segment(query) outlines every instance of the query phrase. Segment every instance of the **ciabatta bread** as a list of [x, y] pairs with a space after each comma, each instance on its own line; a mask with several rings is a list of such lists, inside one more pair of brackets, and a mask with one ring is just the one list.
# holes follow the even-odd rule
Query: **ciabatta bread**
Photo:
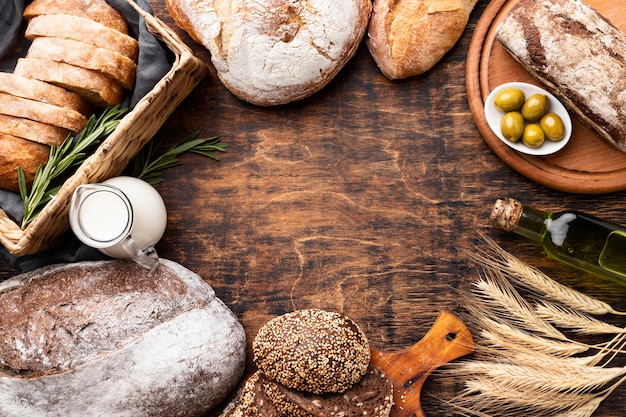
[[200, 2], [193, 0], [166, 0], [166, 4], [176, 23], [210, 51], [212, 61], [223, 84], [236, 96], [251, 103], [264, 106], [284, 104], [310, 96], [328, 84], [355, 53], [365, 32], [371, 11], [371, 0], [316, 0], [312, 1], [280, 0], [257, 1], [253, 0], [209, 0]]
[[0, 134], [5, 134], [14, 136], [47, 145], [52, 145], [59, 146], [67, 137], [70, 133], [69, 130], [61, 128], [45, 123], [43, 123], [21, 117], [11, 116], [0, 114]]
[[169, 416], [199, 417], [220, 402], [235, 385], [243, 372], [246, 346], [244, 329], [233, 314], [215, 295], [214, 290], [196, 274], [176, 263], [162, 259], [158, 269], [152, 273], [131, 261], [87, 262], [46, 267], [9, 279], [0, 285], [0, 416], [56, 417], [79, 416], [136, 417]]
[[67, 14], [84, 17], [88, 18], [125, 34], [128, 34], [128, 25], [123, 15], [104, 0], [35, 0], [26, 6], [23, 15], [26, 19], [30, 19], [36, 16], [51, 14]]
[[135, 62], [123, 55], [110, 49], [100, 48], [88, 43], [67, 39], [43, 37], [36, 37], [32, 42], [26, 54], [26, 58], [46, 59], [100, 72], [128, 90], [133, 90], [137, 66]]
[[2, 114], [29, 119], [66, 129], [76, 133], [83, 129], [87, 122], [85, 116], [73, 110], [49, 104], [44, 102], [23, 98], [0, 92], [0, 114]]
[[45, 164], [49, 157], [50, 147], [46, 145], [21, 138], [8, 134], [0, 133], [0, 188], [18, 193], [19, 189], [17, 172], [19, 167], [22, 167], [27, 184], [31, 183], [39, 165]]
[[46, 14], [34, 17], [29, 20], [26, 28], [25, 37], [30, 40], [34, 40], [37, 37], [50, 37], [66, 39], [88, 43], [100, 48], [110, 49], [123, 55], [135, 62], [137, 61], [139, 48], [137, 40], [130, 36], [108, 27], [88, 18], [66, 14]]
[[78, 94], [94, 106], [101, 108], [118, 104], [122, 101], [124, 93], [123, 87], [105, 75], [97, 71], [46, 59], [30, 58], [19, 58], [13, 73], [26, 77], [41, 80], [74, 92]]
[[432, 68], [456, 43], [462, 34], [477, 0], [374, 0], [373, 12], [369, 24], [366, 41], [369, 51], [383, 74], [390, 79], [402, 79], [421, 74]]
[[497, 27], [496, 38], [511, 56], [583, 121], [597, 132], [599, 136], [622, 151], [626, 150], [626, 35], [614, 26], [594, 9], [580, 0], [519, 0]]

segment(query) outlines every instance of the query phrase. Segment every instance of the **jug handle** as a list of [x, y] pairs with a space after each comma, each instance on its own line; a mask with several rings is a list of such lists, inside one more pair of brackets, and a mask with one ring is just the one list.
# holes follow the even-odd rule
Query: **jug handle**
[[141, 250], [134, 241], [130, 235], [122, 243], [122, 247], [131, 257], [134, 261], [143, 267], [148, 269], [153, 270], [157, 268], [159, 264], [159, 259], [156, 251], [154, 246], [150, 246], [144, 250]]

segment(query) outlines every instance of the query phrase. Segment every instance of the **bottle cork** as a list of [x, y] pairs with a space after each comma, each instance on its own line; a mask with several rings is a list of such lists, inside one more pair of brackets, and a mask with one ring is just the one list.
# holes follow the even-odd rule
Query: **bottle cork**
[[518, 223], [523, 211], [523, 206], [521, 202], [512, 198], [505, 199], [497, 199], [490, 214], [490, 219], [497, 228], [507, 231], [514, 231], [517, 227]]

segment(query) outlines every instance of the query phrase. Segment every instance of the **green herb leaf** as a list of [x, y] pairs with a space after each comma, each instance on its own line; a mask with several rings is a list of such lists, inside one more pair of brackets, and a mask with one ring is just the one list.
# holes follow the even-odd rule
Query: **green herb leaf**
[[133, 166], [132, 175], [154, 185], [164, 181], [161, 175], [161, 171], [181, 164], [178, 157], [187, 152], [191, 152], [207, 156], [217, 161], [221, 160], [212, 152], [225, 152], [229, 144], [220, 142], [219, 137], [199, 138], [200, 131], [198, 129], [181, 142], [176, 144], [171, 147], [160, 156], [156, 156], [156, 146], [150, 141], [139, 153], [135, 158], [133, 162]]
[[69, 135], [59, 147], [51, 146], [49, 159], [44, 166], [40, 165], [36, 171], [30, 192], [28, 191], [23, 169], [18, 166], [18, 181], [20, 194], [24, 204], [24, 214], [22, 222], [23, 229], [36, 218], [43, 208], [58, 192], [61, 186], [51, 186], [52, 182], [59, 177], [69, 169], [81, 164], [87, 157], [93, 147], [97, 145], [116, 129], [119, 123], [128, 110], [117, 105], [107, 109], [98, 117], [92, 114], [83, 130], [75, 137]]

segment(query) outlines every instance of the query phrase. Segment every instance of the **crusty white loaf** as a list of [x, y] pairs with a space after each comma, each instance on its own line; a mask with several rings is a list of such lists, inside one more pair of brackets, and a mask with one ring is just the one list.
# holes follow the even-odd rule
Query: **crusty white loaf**
[[244, 330], [234, 315], [215, 295], [214, 291], [199, 276], [178, 264], [164, 259], [153, 274], [131, 261], [122, 260], [79, 263], [47, 267], [12, 278], [0, 284], [0, 416], [59, 417], [121, 416], [136, 417], [159, 416], [201, 416], [223, 399], [234, 386], [243, 372], [246, 344]]
[[366, 40], [369, 51], [383, 74], [390, 79], [402, 79], [421, 74], [432, 68], [455, 44], [462, 34], [477, 0], [375, 0]]
[[595, 10], [580, 0], [519, 0], [497, 27], [497, 39], [510, 54], [517, 61], [549, 90], [560, 99], [601, 137], [621, 150], [626, 152], [626, 36]]
[[166, 4], [176, 23], [210, 51], [212, 61], [223, 84], [236, 96], [251, 103], [264, 106], [284, 104], [310, 96], [327, 85], [355, 53], [364, 35], [372, 8], [371, 0], [311, 0], [307, 1], [287, 0], [208, 0], [204, 1], [186, 0], [166, 0]]

